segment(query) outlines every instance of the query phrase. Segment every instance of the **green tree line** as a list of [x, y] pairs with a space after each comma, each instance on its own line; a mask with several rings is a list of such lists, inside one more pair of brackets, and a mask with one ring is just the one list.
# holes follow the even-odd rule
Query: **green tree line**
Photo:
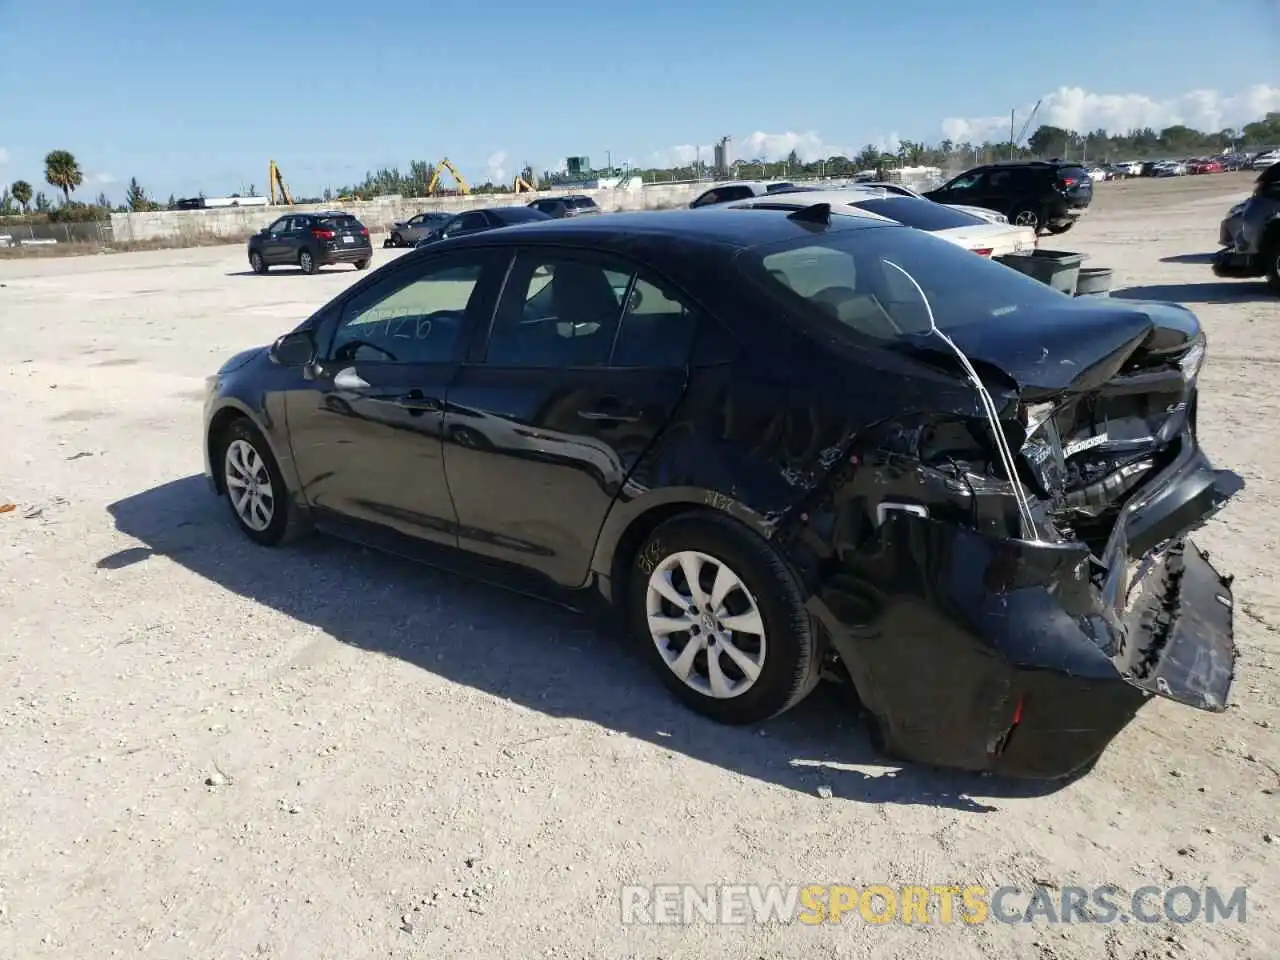
[[[847, 176], [867, 170], [883, 170], [901, 166], [935, 166], [949, 171], [1009, 157], [1025, 159], [1057, 157], [1098, 163], [1158, 159], [1178, 159], [1236, 151], [1254, 152], [1280, 146], [1280, 112], [1274, 112], [1241, 127], [1208, 132], [1178, 124], [1161, 129], [1143, 128], [1116, 135], [1101, 129], [1083, 133], [1051, 125], [1041, 125], [1022, 143], [1014, 145], [1008, 141], [960, 142], [945, 139], [935, 144], [904, 139], [892, 154], [870, 144], [852, 156], [838, 155], [802, 162], [794, 150], [783, 160], [773, 161], [760, 157], [734, 161], [732, 176], [770, 178], [784, 177]], [[127, 184], [124, 204], [113, 205], [101, 192], [92, 204], [72, 199], [85, 180], [78, 159], [67, 149], [54, 149], [45, 156], [45, 181], [60, 197], [57, 201], [25, 180], [17, 180], [0, 192], [0, 216], [24, 216], [52, 221], [103, 220], [112, 212], [134, 212], [177, 208], [173, 195], [163, 204], [152, 199], [135, 176]], [[296, 197], [298, 203], [330, 202], [340, 198], [368, 198], [395, 194], [418, 197], [426, 195], [438, 168], [432, 163], [415, 159], [404, 172], [394, 166], [368, 172], [361, 182], [323, 191], [323, 197]], [[699, 178], [713, 174], [709, 163], [697, 161], [683, 166], [631, 168], [596, 171], [600, 176], [641, 176], [646, 183]], [[468, 185], [474, 194], [512, 193], [515, 184], [486, 182]], [[549, 190], [568, 182], [565, 173], [544, 173], [536, 187]], [[451, 193], [458, 188], [451, 175], [443, 171], [436, 192]], [[531, 170], [525, 167], [519, 176], [531, 183]], [[257, 195], [251, 186], [248, 195]]]

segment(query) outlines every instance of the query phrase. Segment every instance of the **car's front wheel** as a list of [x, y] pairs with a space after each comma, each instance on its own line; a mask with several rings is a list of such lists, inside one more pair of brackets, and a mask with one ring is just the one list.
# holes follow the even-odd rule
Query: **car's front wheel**
[[401, 234], [397, 232], [391, 234], [390, 240], [393, 247], [398, 247], [406, 245], [404, 240]]
[[260, 253], [256, 250], [249, 253], [249, 261], [252, 271], [256, 274], [264, 274], [269, 270], [268, 266]]
[[223, 487], [237, 524], [246, 535], [259, 544], [273, 546], [283, 542], [290, 537], [292, 507], [281, 471], [266, 441], [247, 419], [237, 419], [222, 432], [219, 445]]
[[727, 725], [761, 722], [798, 704], [817, 684], [820, 666], [819, 631], [805, 610], [801, 588], [792, 570], [767, 542], [734, 520], [714, 514], [685, 514], [661, 524], [636, 554], [628, 591], [629, 619], [664, 683], [686, 706]]

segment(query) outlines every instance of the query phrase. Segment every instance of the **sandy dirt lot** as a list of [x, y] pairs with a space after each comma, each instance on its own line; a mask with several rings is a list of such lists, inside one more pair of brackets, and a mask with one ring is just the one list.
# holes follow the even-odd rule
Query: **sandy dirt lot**
[[[202, 380], [232, 351], [273, 339], [360, 275], [351, 269], [249, 276], [241, 247], [0, 262], [0, 424], [0, 502], [17, 505], [0, 520], [0, 957], [355, 958], [371, 957], [922, 958], [1021, 960], [1275, 957], [1280, 943], [1280, 587], [1273, 577], [1280, 533], [1280, 303], [1255, 282], [1215, 282], [1206, 263], [1222, 213], [1248, 189], [1243, 178], [1103, 184], [1083, 224], [1051, 245], [1086, 252], [1131, 295], [1184, 301], [1199, 312], [1211, 337], [1201, 396], [1202, 441], [1213, 458], [1244, 476], [1249, 487], [1198, 539], [1236, 579], [1239, 661], [1233, 708], [1219, 716], [1154, 702], [1086, 777], [1054, 793], [881, 760], [836, 691], [823, 691], [764, 730], [722, 729], [675, 706], [636, 655], [571, 615], [323, 538], [275, 552], [250, 546], [199, 477]], [[620, 923], [619, 885], [675, 882], [1020, 885], [1250, 887], [1246, 923], [867, 925], [854, 915], [837, 926], [624, 926]]]

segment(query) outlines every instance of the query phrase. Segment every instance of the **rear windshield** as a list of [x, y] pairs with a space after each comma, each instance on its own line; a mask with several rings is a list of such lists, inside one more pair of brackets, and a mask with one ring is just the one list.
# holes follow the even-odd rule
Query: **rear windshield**
[[948, 206], [924, 199], [904, 196], [892, 196], [877, 199], [859, 200], [851, 205], [880, 215], [917, 229], [933, 231], [972, 226], [984, 223], [981, 219]]
[[577, 197], [566, 200], [568, 206], [576, 208], [588, 208], [596, 206], [594, 200], [588, 197]]
[[1088, 171], [1082, 166], [1062, 167], [1059, 172], [1059, 176], [1064, 179], [1072, 179], [1078, 182], [1084, 181], [1091, 182]]
[[507, 224], [530, 221], [550, 219], [547, 214], [539, 210], [526, 207], [510, 207], [492, 211], [496, 218]]
[[318, 222], [324, 227], [337, 230], [356, 231], [361, 229], [362, 225], [355, 216], [347, 215], [338, 215], [340, 216], [327, 217], [323, 218]]
[[830, 230], [820, 235], [743, 250], [736, 261], [747, 275], [816, 332], [850, 344], [907, 340], [930, 332], [929, 313], [914, 286], [893, 263], [907, 271], [926, 293], [938, 329], [945, 331], [988, 323], [997, 336], [1002, 327], [1021, 322], [1038, 311], [1062, 307], [1063, 294], [1004, 265], [977, 256], [961, 247], [921, 231], [888, 225], [859, 229]]

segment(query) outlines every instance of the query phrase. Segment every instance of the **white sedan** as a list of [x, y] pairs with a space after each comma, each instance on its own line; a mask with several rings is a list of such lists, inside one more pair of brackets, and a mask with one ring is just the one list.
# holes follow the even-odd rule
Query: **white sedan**
[[1030, 250], [1036, 246], [1036, 235], [1032, 228], [991, 222], [962, 210], [923, 198], [892, 193], [876, 188], [859, 188], [836, 191], [819, 191], [758, 197], [725, 205], [734, 209], [797, 210], [820, 203], [830, 204], [832, 213], [889, 220], [932, 233], [943, 239], [986, 257], [994, 257]]

